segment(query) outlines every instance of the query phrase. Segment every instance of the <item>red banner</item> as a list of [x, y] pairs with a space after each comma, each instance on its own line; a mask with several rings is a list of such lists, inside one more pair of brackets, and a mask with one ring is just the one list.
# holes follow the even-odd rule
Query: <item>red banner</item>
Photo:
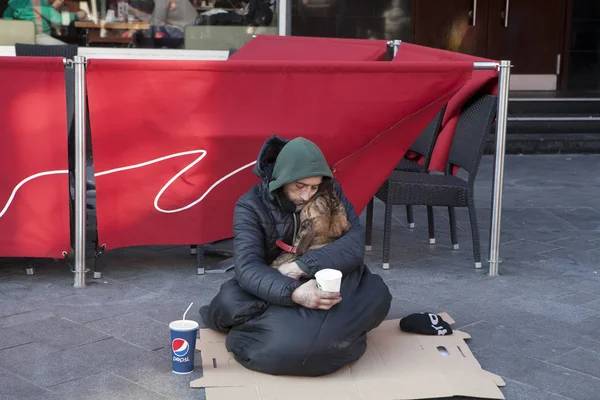
[[96, 175], [98, 231], [100, 242], [110, 248], [138, 245], [167, 244], [200, 244], [231, 237], [233, 207], [238, 198], [258, 180], [251, 170], [263, 142], [273, 134], [290, 139], [302, 135], [320, 146], [350, 200], [361, 211], [418, 135], [441, 108], [471, 76], [472, 63], [287, 62], [241, 61], [230, 60], [223, 62], [110, 60], [89, 60], [87, 69], [91, 130]]
[[337, 39], [329, 38], [290, 36], [261, 35], [251, 40], [232, 55], [228, 60], [276, 60], [299, 61], [381, 61], [385, 59], [387, 42], [382, 40]]
[[[493, 94], [497, 94], [497, 86], [498, 70], [474, 70], [471, 78], [451, 99], [444, 114], [440, 131], [429, 166], [430, 170], [445, 171], [449, 153], [460, 112], [464, 104], [478, 92]], [[405, 43], [401, 43], [396, 56], [393, 61], [401, 63], [418, 61], [441, 62], [493, 62], [494, 60], [486, 59], [449, 51]]]
[[2, 145], [0, 149], [0, 226], [0, 257], [61, 257], [61, 253], [70, 249], [68, 168], [65, 83], [63, 61], [59, 58], [21, 57], [0, 57], [0, 118], [2, 133]]

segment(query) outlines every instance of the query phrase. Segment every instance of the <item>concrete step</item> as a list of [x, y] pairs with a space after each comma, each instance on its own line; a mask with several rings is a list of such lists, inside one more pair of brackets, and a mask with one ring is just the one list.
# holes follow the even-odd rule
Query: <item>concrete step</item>
[[[578, 133], [559, 133], [545, 134], [541, 133], [525, 134], [507, 134], [506, 141], [506, 154], [600, 154], [600, 134]], [[495, 145], [496, 135], [489, 135], [483, 154], [493, 154], [495, 151]]]
[[[581, 92], [573, 93], [551, 92], [511, 92], [508, 110], [507, 137], [507, 143], [506, 150], [508, 154], [546, 154], [569, 153], [600, 153], [600, 92]], [[495, 135], [491, 135], [486, 146], [486, 153], [493, 152], [495, 145]]]
[[509, 114], [513, 116], [536, 115], [552, 115], [556, 114], [580, 116], [600, 114], [600, 93], [568, 93], [564, 94], [552, 92], [540, 92], [536, 94], [527, 92], [511, 92], [509, 103]]
[[591, 115], [585, 114], [542, 114], [512, 115], [509, 112], [507, 127], [507, 133], [512, 134], [531, 134], [535, 133], [546, 134], [585, 133], [596, 134], [600, 134], [600, 113]]

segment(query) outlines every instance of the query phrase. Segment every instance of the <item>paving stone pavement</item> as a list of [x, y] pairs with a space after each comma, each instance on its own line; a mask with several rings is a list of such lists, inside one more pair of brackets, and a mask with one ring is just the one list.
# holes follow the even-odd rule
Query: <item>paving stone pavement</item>
[[[397, 318], [419, 311], [448, 312], [457, 322], [457, 326], [473, 337], [467, 342], [484, 369], [503, 376], [507, 384], [502, 390], [507, 399], [600, 399], [600, 208], [600, 156], [562, 155], [554, 156], [506, 156], [500, 277], [488, 278], [486, 261], [482, 270], [474, 270], [468, 212], [457, 210], [460, 250], [451, 250], [447, 209], [435, 209], [437, 245], [429, 245], [424, 207], [415, 207], [415, 229], [407, 229], [404, 207], [394, 207], [391, 270], [381, 270], [381, 256], [384, 206], [378, 200], [375, 205], [374, 247], [365, 259], [371, 270], [384, 278], [395, 297], [388, 318]], [[196, 276], [194, 260], [185, 246], [156, 246], [113, 250], [104, 255], [106, 263], [101, 280], [88, 277], [87, 288], [73, 289], [73, 275], [61, 260], [40, 262], [33, 277], [24, 275], [25, 260], [0, 259], [0, 399], [204, 399], [203, 390], [189, 389], [189, 382], [202, 375], [199, 369], [189, 376], [176, 376], [170, 372], [168, 321], [179, 318], [189, 303], [195, 301], [189, 316], [201, 323], [197, 310], [217, 293], [220, 284], [232, 274]], [[487, 260], [493, 159], [484, 156], [476, 185], [476, 201], [482, 240], [482, 258]], [[215, 263], [219, 258], [209, 257], [207, 263]]]

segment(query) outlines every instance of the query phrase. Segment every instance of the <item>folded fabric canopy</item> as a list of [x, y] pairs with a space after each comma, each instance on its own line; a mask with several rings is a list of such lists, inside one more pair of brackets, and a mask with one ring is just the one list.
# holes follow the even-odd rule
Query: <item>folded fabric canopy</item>
[[[381, 61], [385, 59], [387, 45], [387, 41], [309, 37], [260, 35], [253, 39], [231, 56], [231, 60], [268, 60], [365, 61]], [[457, 94], [450, 99], [442, 122], [441, 131], [430, 164], [430, 169], [440, 171], [445, 170], [448, 155], [460, 111], [465, 102], [478, 92], [497, 94], [497, 82], [498, 72], [494, 70], [478, 70], [473, 72], [472, 78], [468, 82]], [[449, 51], [401, 42], [393, 62], [412, 62], [416, 61], [435, 62], [489, 62], [494, 60], [487, 59]]]
[[[469, 80], [449, 101], [442, 120], [441, 131], [437, 140], [429, 167], [432, 170], [441, 171], [445, 170], [449, 152], [461, 109], [465, 103], [477, 93], [497, 94], [498, 70], [475, 70]], [[419, 61], [440, 62], [493, 62], [494, 60], [487, 59], [444, 50], [425, 47], [402, 42], [399, 47], [397, 54], [393, 60], [394, 63], [398, 63]]]

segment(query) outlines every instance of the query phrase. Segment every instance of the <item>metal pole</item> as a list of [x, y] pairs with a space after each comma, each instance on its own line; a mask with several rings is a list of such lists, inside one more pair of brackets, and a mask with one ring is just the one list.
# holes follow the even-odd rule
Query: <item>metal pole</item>
[[86, 123], [86, 98], [85, 75], [86, 58], [82, 56], [75, 56], [73, 61], [75, 72], [75, 183], [75, 237], [74, 260], [74, 288], [81, 288], [85, 287], [85, 265], [86, 221]]
[[510, 71], [511, 65], [510, 61], [502, 60], [499, 65], [499, 82], [498, 101], [497, 122], [496, 143], [492, 205], [492, 212], [490, 233], [489, 276], [494, 277], [498, 275], [499, 252], [501, 225], [502, 200], [505, 146], [506, 142], [507, 112], [509, 95], [510, 77]]
[[105, 0], [100, 0], [100, 12], [98, 20], [103, 21], [105, 21], [106, 17], [106, 11], [107, 1]]
[[287, 36], [291, 34], [291, 0], [280, 0], [275, 4], [277, 4], [278, 24], [278, 36]]
[[399, 47], [401, 43], [401, 40], [394, 40], [393, 43], [394, 51], [393, 49], [393, 54], [394, 58], [395, 58], [398, 52]]
[[496, 62], [474, 62], [473, 65], [474, 66], [474, 70], [493, 70], [499, 67], [499, 64]]
[[387, 44], [389, 47], [393, 47], [393, 58], [395, 58], [398, 52], [399, 47], [402, 41], [400, 40], [391, 40], [387, 42]]

